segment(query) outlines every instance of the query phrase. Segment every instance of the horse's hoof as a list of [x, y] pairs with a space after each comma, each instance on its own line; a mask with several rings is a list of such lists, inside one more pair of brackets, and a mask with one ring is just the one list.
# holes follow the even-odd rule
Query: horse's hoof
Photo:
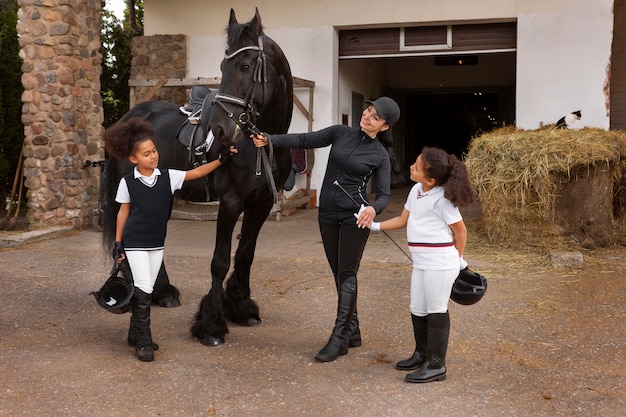
[[222, 338], [218, 338], [211, 336], [207, 336], [201, 340], [201, 343], [206, 346], [218, 346], [224, 343], [224, 341]]
[[157, 305], [161, 307], [168, 308], [172, 308], [179, 307], [181, 304], [179, 299], [174, 297], [163, 297], [163, 298], [156, 300], [155, 300]]
[[241, 326], [245, 326], [250, 327], [259, 325], [261, 322], [261, 320], [256, 318], [249, 318], [244, 321], [236, 323]]

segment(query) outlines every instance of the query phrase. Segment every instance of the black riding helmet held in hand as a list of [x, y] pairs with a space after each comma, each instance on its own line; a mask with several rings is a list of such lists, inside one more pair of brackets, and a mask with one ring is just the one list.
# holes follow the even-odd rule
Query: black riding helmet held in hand
[[485, 277], [467, 268], [461, 270], [453, 286], [450, 298], [455, 302], [462, 305], [471, 305], [477, 303], [484, 295], [487, 289], [487, 281]]
[[[90, 292], [95, 297], [97, 302], [101, 307], [110, 312], [116, 314], [122, 314], [130, 311], [131, 303], [134, 293], [134, 287], [131, 278], [126, 277], [123, 270], [122, 265], [116, 262], [108, 279], [98, 292]], [[124, 276], [117, 276], [121, 271]]]

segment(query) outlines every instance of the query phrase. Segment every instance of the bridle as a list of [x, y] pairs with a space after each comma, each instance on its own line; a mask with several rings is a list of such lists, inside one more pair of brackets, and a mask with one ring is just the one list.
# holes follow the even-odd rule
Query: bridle
[[[217, 94], [214, 99], [214, 103], [220, 106], [226, 113], [229, 118], [240, 128], [246, 128], [250, 130], [254, 133], [260, 132], [254, 124], [257, 112], [255, 110], [253, 102], [254, 92], [259, 83], [263, 91], [263, 102], [265, 98], [265, 84], [267, 83], [266, 70], [266, 58], [263, 47], [262, 36], [258, 36], [258, 46], [247, 46], [239, 49], [231, 54], [225, 54], [224, 60], [229, 60], [241, 53], [249, 50], [258, 51], [258, 55], [253, 73], [252, 79], [247, 91], [245, 98], [241, 98], [221, 93]], [[234, 114], [228, 110], [224, 103], [232, 104], [239, 107], [243, 110], [236, 119]]]
[[[265, 100], [265, 86], [267, 82], [266, 56], [264, 51], [262, 36], [258, 36], [258, 46], [254, 45], [243, 47], [230, 54], [225, 53], [224, 60], [229, 60], [241, 53], [248, 50], [255, 51], [259, 51], [254, 69], [253, 76], [244, 99], [230, 95], [221, 93], [217, 93], [213, 101], [213, 103], [218, 105], [235, 124], [235, 126], [243, 131], [248, 130], [257, 135], [262, 133], [255, 124], [258, 113], [255, 109], [253, 99], [256, 88], [259, 84], [263, 91], [261, 107]], [[261, 165], [264, 165], [269, 187], [273, 192], [275, 203], [278, 203], [279, 199], [272, 172], [273, 147], [268, 139], [268, 146], [270, 155], [269, 160], [266, 153], [261, 148], [257, 148], [256, 175], [261, 176]], [[237, 116], [227, 108], [225, 104], [229, 104], [237, 106], [242, 109], [241, 113]]]

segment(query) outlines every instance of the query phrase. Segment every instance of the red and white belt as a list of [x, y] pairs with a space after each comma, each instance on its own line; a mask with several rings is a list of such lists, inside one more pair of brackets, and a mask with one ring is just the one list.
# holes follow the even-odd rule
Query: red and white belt
[[438, 243], [425, 243], [413, 242], [409, 242], [408, 245], [410, 247], [429, 247], [434, 248], [447, 247], [454, 246], [454, 242]]

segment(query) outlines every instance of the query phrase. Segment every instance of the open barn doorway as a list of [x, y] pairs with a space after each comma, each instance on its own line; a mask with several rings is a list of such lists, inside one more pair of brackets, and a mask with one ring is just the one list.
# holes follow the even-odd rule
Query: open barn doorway
[[405, 96], [405, 106], [404, 110], [406, 117], [404, 153], [408, 161], [414, 160], [421, 151], [424, 146], [433, 146], [442, 148], [460, 158], [466, 153], [472, 137], [499, 127], [514, 123], [514, 99], [508, 89], [493, 90], [471, 89], [464, 91], [451, 91], [443, 93], [410, 93]]
[[399, 165], [408, 177], [408, 168], [425, 145], [438, 146], [459, 156], [466, 152], [472, 136], [494, 128], [515, 123], [517, 21], [485, 22], [418, 23], [401, 27], [342, 28], [339, 32], [339, 76], [340, 100], [349, 101], [348, 94], [361, 93], [368, 99], [384, 94], [396, 99], [400, 105], [402, 115], [394, 130], [394, 148]]

